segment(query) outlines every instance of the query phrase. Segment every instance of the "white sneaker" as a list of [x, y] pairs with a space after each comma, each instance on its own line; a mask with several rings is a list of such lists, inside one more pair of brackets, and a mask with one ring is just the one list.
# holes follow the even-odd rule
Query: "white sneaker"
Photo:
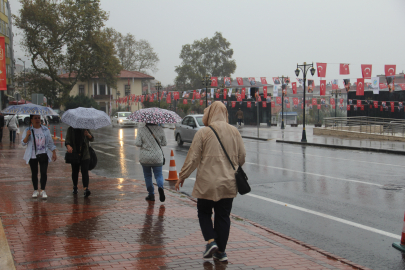
[[38, 190], [35, 190], [32, 195], [32, 198], [37, 198], [39, 193]]
[[45, 190], [41, 191], [41, 196], [44, 200], [45, 199], [48, 197], [45, 191], [43, 191]]

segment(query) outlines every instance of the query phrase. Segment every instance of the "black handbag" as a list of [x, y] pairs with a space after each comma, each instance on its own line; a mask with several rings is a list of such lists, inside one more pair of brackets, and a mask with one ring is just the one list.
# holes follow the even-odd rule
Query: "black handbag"
[[65, 163], [72, 164], [79, 164], [80, 162], [80, 157], [78, 153], [74, 152], [71, 153], [67, 152], [65, 154]]
[[162, 149], [158, 141], [153, 133], [149, 128], [149, 127], [145, 125], [148, 129], [154, 138], [161, 150], [163, 155], [163, 165], [165, 165], [165, 157]]
[[36, 142], [35, 138], [34, 129], [32, 129], [33, 140], [35, 151], [35, 154], [37, 159], [40, 164], [45, 163], [49, 162], [48, 157], [47, 153], [37, 154], [36, 153], [37, 152], [36, 147]]
[[[239, 194], [243, 195], [249, 193], [251, 190], [250, 186], [247, 181], [248, 179], [247, 175], [246, 175], [241, 166], [239, 166], [235, 173], [235, 178]], [[235, 170], [235, 168], [223, 145], [218, 135], [214, 129], [210, 126], [208, 126], [212, 129], [216, 136], [221, 146], [234, 170]]]
[[97, 157], [95, 152], [93, 148], [89, 146], [90, 159], [89, 170], [91, 170], [95, 168], [97, 164]]

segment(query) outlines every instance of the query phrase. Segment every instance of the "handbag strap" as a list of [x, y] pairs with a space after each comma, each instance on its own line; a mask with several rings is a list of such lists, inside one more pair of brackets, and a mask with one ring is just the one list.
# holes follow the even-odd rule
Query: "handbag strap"
[[145, 126], [150, 132], [154, 138], [156, 142], [160, 148], [162, 152], [163, 156], [164, 159], [164, 153], [161, 147], [161, 146], [158, 141], [156, 137], [149, 127], [146, 125]]
[[232, 166], [232, 167], [235, 171], [235, 168], [231, 160], [224, 147], [217, 133], [213, 127], [209, 126], [215, 134], [219, 142], [229, 161]]
[[36, 143], [34, 130], [32, 127], [31, 131], [32, 129], [33, 140], [35, 151], [35, 156], [37, 152], [36, 146]]

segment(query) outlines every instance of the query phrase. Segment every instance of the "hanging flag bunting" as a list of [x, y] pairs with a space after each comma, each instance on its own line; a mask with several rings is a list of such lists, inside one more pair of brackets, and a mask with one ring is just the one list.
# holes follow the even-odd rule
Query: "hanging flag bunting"
[[218, 78], [216, 77], [211, 77], [211, 86], [213, 86], [217, 87], [218, 85]]
[[387, 84], [383, 83], [379, 83], [379, 88], [382, 89], [386, 89], [387, 88]]
[[374, 108], [378, 108], [378, 101], [373, 101], [374, 107]]
[[[153, 102], [154, 101], [154, 97], [155, 96], [151, 95], [149, 97], [149, 102]], [[125, 98], [125, 102], [126, 104], [126, 100]]]
[[200, 102], [200, 106], [204, 105], [203, 104], [203, 100], [201, 98]]
[[395, 107], [394, 102], [390, 102], [391, 108], [391, 112], [394, 112]]
[[187, 99], [183, 99], [183, 104], [188, 104]]
[[228, 93], [228, 97], [231, 97], [232, 95], [232, 88], [229, 88]]
[[385, 76], [394, 76], [396, 73], [396, 65], [385, 65]]
[[231, 86], [231, 81], [230, 77], [224, 77], [224, 85], [227, 87]]
[[227, 91], [227, 89], [223, 89], [223, 99], [226, 99]]
[[383, 106], [380, 106], [380, 111], [383, 111]]
[[171, 94], [169, 93], [166, 97], [166, 103], [171, 104]]
[[298, 98], [293, 98], [293, 103], [294, 105], [298, 105], [299, 103], [299, 102]]
[[362, 101], [361, 100], [357, 100], [357, 106], [361, 106], [362, 105]]
[[243, 78], [242, 77], [238, 77], [236, 78], [238, 85], [243, 85]]
[[262, 85], [263, 84], [267, 84], [267, 82], [266, 77], [260, 77]]
[[271, 107], [274, 108], [275, 106], [275, 102], [273, 100], [271, 103]]
[[234, 108], [236, 104], [236, 103], [237, 102], [233, 101], [230, 103], [232, 104], [232, 108]]
[[297, 87], [296, 82], [292, 82], [292, 84], [291, 82], [293, 94], [297, 94]]
[[318, 111], [319, 110], [321, 109], [321, 105], [318, 104], [317, 107]]
[[363, 112], [364, 110], [364, 105], [361, 105], [360, 108]]
[[332, 80], [332, 90], [338, 90], [339, 89], [338, 85], [338, 81], [339, 80], [336, 79]]
[[251, 108], [251, 102], [249, 100], [247, 103], [247, 108]]
[[276, 97], [276, 102], [277, 104], [281, 104], [282, 102], [282, 101], [281, 97]]
[[379, 77], [372, 77], [371, 80], [371, 87], [373, 90], [373, 94], [379, 94], [380, 85], [379, 81]]
[[320, 80], [320, 94], [321, 96], [325, 96], [326, 92], [326, 80]]
[[250, 85], [254, 86], [252, 85], [256, 85], [255, 78], [254, 77], [250, 77], [248, 78]]
[[330, 98], [330, 103], [331, 105], [335, 105], [335, 99], [334, 98]]
[[263, 94], [264, 98], [267, 98], [267, 86], [263, 86]]
[[347, 92], [350, 90], [350, 79], [344, 79], [343, 81], [345, 88]]
[[347, 105], [347, 111], [350, 111], [350, 105]]
[[400, 112], [403, 108], [403, 102], [398, 102], [398, 109]]
[[318, 78], [319, 77], [326, 77], [326, 71], [327, 63], [317, 63]]
[[274, 77], [272, 78], [274, 83], [275, 84], [280, 84], [281, 83], [279, 77]]
[[245, 91], [246, 92], [245, 88], [242, 88], [241, 93], [242, 99], [245, 99], [246, 97]]
[[237, 96], [237, 100], [238, 102], [242, 102], [242, 98], [241, 94], [238, 94]]
[[308, 80], [308, 93], [313, 93], [313, 92], [315, 85], [314, 80]]
[[312, 105], [317, 105], [317, 99], [316, 98], [312, 98]]
[[386, 77], [387, 84], [389, 91], [390, 92], [396, 91], [395, 90], [395, 77], [393, 76], [388, 76], [390, 77]]
[[362, 77], [365, 79], [371, 79], [372, 71], [372, 65], [370, 64], [362, 64], [361, 67], [362, 73]]
[[278, 96], [278, 89], [280, 86], [281, 85], [276, 85], [276, 83], [273, 87], [273, 96], [276, 97]]
[[344, 100], [343, 98], [340, 98], [340, 104], [343, 104]]
[[286, 108], [290, 108], [290, 103], [287, 103], [286, 106]]
[[220, 94], [218, 93], [216, 93], [216, 98], [219, 99], [220, 98]]
[[265, 108], [267, 107], [267, 105], [265, 101], [262, 101], [262, 107]]
[[197, 92], [196, 95], [196, 99], [200, 99], [201, 97], [200, 93]]
[[356, 91], [356, 95], [359, 96], [364, 96], [364, 78], [358, 78], [357, 80]]
[[301, 85], [303, 85], [303, 79], [299, 78], [296, 78], [297, 80], [300, 84]]
[[349, 68], [349, 64], [340, 64], [340, 73], [338, 74], [342, 75], [346, 75], [350, 74]]

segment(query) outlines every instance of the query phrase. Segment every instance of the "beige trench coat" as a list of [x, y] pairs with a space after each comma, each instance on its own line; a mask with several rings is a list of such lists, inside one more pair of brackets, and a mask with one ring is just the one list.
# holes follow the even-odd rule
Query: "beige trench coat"
[[215, 129], [223, 144], [236, 169], [245, 163], [246, 152], [242, 138], [238, 130], [234, 127], [228, 124], [228, 113], [225, 105], [221, 102], [215, 102], [205, 109], [203, 120], [205, 127], [199, 130], [195, 135], [183, 166], [179, 175], [180, 179], [186, 179], [197, 167], [197, 172], [196, 181], [193, 189], [192, 196], [197, 198], [217, 201], [224, 198], [234, 198], [237, 194], [237, 190], [235, 176], [235, 172], [220, 145], [217, 138], [214, 133], [208, 126], [209, 125]]

